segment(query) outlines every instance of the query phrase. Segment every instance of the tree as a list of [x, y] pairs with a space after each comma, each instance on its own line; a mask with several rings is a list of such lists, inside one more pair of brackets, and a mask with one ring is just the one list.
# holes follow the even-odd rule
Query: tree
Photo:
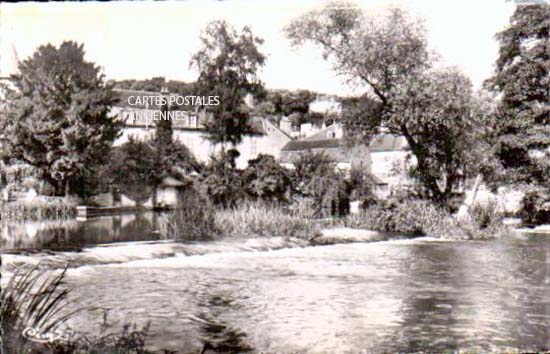
[[421, 22], [411, 18], [403, 11], [397, 8], [390, 9], [384, 17], [367, 17], [355, 6], [344, 3], [333, 3], [321, 10], [312, 11], [293, 21], [285, 30], [295, 46], [310, 42], [322, 47], [325, 58], [333, 62], [335, 71], [345, 77], [348, 83], [366, 88], [365, 95], [357, 102], [352, 102], [342, 117], [348, 138], [359, 139], [366, 143], [383, 127], [390, 133], [404, 136], [417, 160], [417, 164], [414, 175], [426, 191], [426, 195], [438, 202], [444, 203], [450, 198], [452, 190], [459, 182], [459, 176], [465, 172], [465, 153], [469, 145], [464, 143], [478, 118], [471, 108], [473, 99], [471, 85], [465, 77], [454, 69], [434, 70], [433, 66], [436, 56], [428, 51], [425, 30]]
[[235, 207], [238, 202], [247, 198], [246, 189], [243, 185], [243, 181], [240, 170], [236, 169], [236, 158], [240, 155], [236, 149], [230, 149], [227, 151], [221, 151], [218, 156], [211, 156], [210, 161], [203, 171], [200, 187], [203, 194], [207, 196], [210, 201], [216, 206], [229, 207]]
[[139, 202], [143, 202], [150, 197], [162, 180], [162, 175], [159, 171], [155, 169], [158, 159], [158, 155], [149, 143], [135, 140], [131, 137], [130, 140], [124, 144], [113, 149], [110, 158], [103, 175], [105, 181], [118, 187], [121, 191]]
[[243, 183], [246, 188], [249, 195], [255, 199], [259, 199], [267, 201], [286, 201], [286, 195], [291, 187], [291, 178], [289, 172], [277, 162], [273, 156], [261, 154], [256, 158], [248, 161], [248, 166], [243, 173]]
[[109, 114], [112, 105], [117, 102], [111, 87], [104, 84], [104, 77], [96, 65], [85, 60], [83, 45], [68, 41], [61, 44], [58, 48], [49, 44], [40, 46], [33, 55], [19, 64], [19, 74], [11, 76], [16, 90], [9, 98], [0, 116], [0, 130], [4, 133], [0, 139], [3, 158], [23, 161], [39, 169], [44, 179], [55, 187], [57, 194], [68, 193], [72, 182], [78, 180], [79, 176], [85, 175], [102, 163], [107, 155], [113, 141], [118, 135], [122, 124]]
[[222, 149], [227, 143], [235, 145], [241, 142], [244, 135], [248, 134], [251, 130], [248, 112], [243, 100], [247, 94], [254, 94], [262, 90], [262, 85], [257, 77], [257, 73], [264, 64], [265, 56], [257, 49], [264, 41], [254, 36], [248, 27], [244, 27], [239, 35], [226, 21], [213, 21], [207, 26], [202, 35], [202, 48], [192, 56], [190, 65], [199, 71], [197, 86], [198, 94], [206, 96], [219, 96], [220, 105], [209, 106], [207, 110], [212, 114], [212, 119], [204, 122], [205, 127], [212, 142], [222, 144]]
[[496, 144], [498, 156], [507, 172], [509, 180], [535, 182], [550, 185], [550, 166], [543, 161], [550, 159], [550, 62], [550, 5], [542, 3], [530, 5], [518, 5], [510, 21], [510, 26], [495, 36], [501, 45], [494, 76], [485, 82], [485, 86], [501, 96], [499, 106]]
[[310, 194], [314, 192], [315, 186], [312, 186], [312, 182], [316, 176], [318, 177], [331, 174], [336, 169], [336, 161], [330, 156], [323, 152], [307, 151], [300, 154], [294, 158], [292, 162], [295, 167], [293, 172], [294, 184], [296, 187], [306, 194]]

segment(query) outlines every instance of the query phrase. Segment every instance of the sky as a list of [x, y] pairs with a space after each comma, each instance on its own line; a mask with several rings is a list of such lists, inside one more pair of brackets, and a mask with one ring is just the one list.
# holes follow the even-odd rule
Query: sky
[[[255, 35], [266, 40], [260, 48], [268, 57], [260, 76], [268, 88], [307, 89], [328, 94], [349, 95], [361, 93], [362, 89], [350, 87], [332, 71], [330, 63], [324, 61], [318, 48], [311, 46], [292, 48], [282, 29], [293, 19], [310, 10], [325, 5], [326, 1], [308, 0], [228, 0], [224, 1], [206, 0], [187, 1], [143, 2], [26, 3], [0, 4], [0, 76], [5, 76], [14, 71], [16, 56], [21, 60], [31, 55], [39, 45], [49, 43], [58, 45], [66, 39], [84, 43], [87, 59], [101, 66], [107, 79], [144, 79], [162, 75], [168, 79], [190, 81], [196, 79], [197, 73], [189, 68], [189, 59], [200, 46], [199, 34], [208, 22], [215, 19], [225, 19], [237, 28], [248, 25]], [[389, 6], [402, 6], [413, 15], [424, 18], [430, 47], [441, 55], [441, 65], [456, 66], [471, 79], [476, 89], [492, 74], [493, 66], [498, 54], [498, 44], [494, 38], [494, 34], [506, 27], [515, 8], [514, 2], [503, 0], [363, 0], [355, 2], [367, 12], [377, 13]]]

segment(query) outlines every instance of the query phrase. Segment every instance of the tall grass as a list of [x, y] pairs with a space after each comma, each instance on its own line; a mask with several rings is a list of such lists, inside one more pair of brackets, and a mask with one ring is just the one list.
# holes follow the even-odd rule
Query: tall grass
[[477, 206], [471, 209], [469, 218], [458, 220], [445, 210], [436, 207], [427, 201], [421, 200], [405, 200], [391, 206], [384, 206], [376, 205], [369, 208], [356, 215], [351, 215], [345, 219], [346, 226], [386, 232], [393, 232], [417, 235], [427, 235], [447, 239], [483, 239], [500, 237], [510, 231], [501, 223], [502, 215], [494, 210], [494, 206]]
[[428, 233], [434, 230], [441, 219], [445, 218], [447, 214], [426, 201], [418, 200], [413, 200], [409, 201], [404, 201], [390, 206], [378, 205], [374, 205], [358, 214], [349, 216], [346, 220], [346, 225], [351, 227], [368, 229], [378, 231], [404, 233], [409, 233], [418, 235]]
[[192, 188], [178, 192], [178, 208], [165, 220], [160, 223], [160, 228], [161, 234], [168, 238], [172, 238], [179, 241], [205, 241], [214, 239], [218, 236], [219, 230], [216, 225], [215, 220], [214, 210], [208, 201], [201, 197], [198, 191]]
[[273, 204], [256, 203], [248, 202], [234, 208], [228, 209], [217, 210], [215, 214], [215, 220], [216, 224], [224, 236], [235, 237], [254, 237], [277, 236], [285, 236], [302, 237], [307, 238], [313, 236], [317, 230], [317, 223], [313, 220], [305, 217], [299, 213], [291, 213], [283, 207]]
[[0, 203], [0, 219], [2, 222], [7, 221], [24, 221], [29, 220], [34, 221], [38, 221], [50, 219], [66, 219], [74, 217], [76, 213], [77, 200], [72, 198], [50, 198], [39, 197], [29, 200], [21, 200], [5, 203]]
[[[76, 310], [69, 311], [68, 306], [72, 304], [67, 298], [70, 289], [64, 285], [64, 280], [68, 266], [60, 272], [52, 275], [41, 269], [39, 264], [31, 268], [20, 268], [15, 271], [7, 283], [2, 286], [1, 301], [1, 321], [2, 333], [1, 352], [9, 354], [40, 354], [44, 353], [61, 354], [144, 354], [149, 353], [145, 348], [145, 340], [147, 335], [148, 325], [141, 330], [126, 323], [120, 333], [105, 333], [108, 327], [105, 315], [103, 324], [104, 330], [100, 330], [100, 335], [90, 337], [79, 334], [73, 331], [68, 331], [67, 322], [80, 312], [89, 309], [76, 306]], [[58, 330], [68, 334], [69, 338], [47, 342], [38, 342], [28, 338], [24, 333], [47, 334]]]
[[2, 290], [1, 298], [2, 332], [2, 345], [5, 353], [25, 353], [34, 352], [37, 345], [23, 336], [23, 330], [30, 328], [45, 333], [51, 332], [57, 329], [79, 310], [70, 312], [64, 311], [68, 303], [66, 300], [69, 290], [63, 286], [63, 281], [67, 268], [56, 275], [47, 275], [45, 271], [36, 266], [29, 269], [17, 269], [6, 285]]

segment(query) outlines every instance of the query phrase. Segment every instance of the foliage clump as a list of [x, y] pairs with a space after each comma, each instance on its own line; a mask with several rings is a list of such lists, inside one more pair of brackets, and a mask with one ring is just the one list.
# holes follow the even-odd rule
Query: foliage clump
[[34, 167], [40, 172], [41, 178], [54, 186], [57, 195], [68, 194], [72, 191], [77, 191], [76, 186], [87, 176], [95, 174], [95, 169], [104, 162], [112, 143], [118, 136], [122, 123], [109, 114], [112, 106], [118, 101], [110, 85], [106, 85], [98, 66], [84, 59], [85, 54], [83, 46], [71, 41], [65, 41], [58, 48], [49, 44], [40, 46], [33, 55], [19, 64], [19, 73], [11, 77], [17, 90], [8, 92], [7, 98], [0, 116], [0, 124], [2, 152], [1, 157], [8, 162], [12, 160], [22, 161]]
[[188, 242], [193, 241], [205, 241], [217, 238], [220, 232], [218, 226], [215, 221], [215, 213], [214, 209], [208, 200], [202, 197], [198, 191], [192, 186], [188, 186], [187, 188], [183, 189], [178, 192], [177, 208], [162, 225], [162, 233], [167, 237], [180, 241]]
[[527, 192], [523, 199], [523, 206], [519, 216], [522, 216], [524, 223], [533, 225], [550, 224], [550, 190], [543, 188], [536, 188]]
[[502, 213], [495, 212], [494, 205], [479, 206], [473, 207], [468, 217], [458, 220], [445, 209], [437, 206], [428, 201], [419, 199], [405, 199], [403, 200], [391, 200], [385, 203], [372, 206], [356, 215], [350, 215], [345, 221], [347, 226], [387, 232], [416, 235], [424, 235], [447, 239], [478, 239], [497, 238], [508, 232], [507, 228], [502, 225]]

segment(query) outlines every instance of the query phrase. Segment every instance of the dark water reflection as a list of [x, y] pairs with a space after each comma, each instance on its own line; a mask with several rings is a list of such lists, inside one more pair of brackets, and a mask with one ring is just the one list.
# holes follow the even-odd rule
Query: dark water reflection
[[167, 215], [151, 212], [143, 212], [141, 213], [131, 213], [119, 215], [98, 217], [82, 221], [73, 220], [33, 222], [6, 224], [0, 224], [0, 232], [3, 251], [16, 250], [53, 250], [76, 251], [85, 246], [100, 244], [120, 242], [155, 240], [159, 238], [158, 232], [160, 219]]
[[[135, 321], [141, 324], [152, 321], [150, 345], [155, 349], [169, 349], [184, 353], [197, 353], [206, 344], [211, 352], [333, 353], [440, 351], [458, 350], [482, 352], [493, 351], [550, 351], [550, 239], [518, 236], [495, 241], [479, 242], [436, 242], [424, 239], [313, 247], [264, 252], [236, 252], [133, 262], [122, 265], [99, 266], [71, 271], [68, 281], [76, 287], [72, 295], [83, 305], [101, 306], [110, 309], [111, 320], [119, 325], [127, 321]], [[86, 312], [72, 324], [85, 330], [99, 317], [96, 312]]]

